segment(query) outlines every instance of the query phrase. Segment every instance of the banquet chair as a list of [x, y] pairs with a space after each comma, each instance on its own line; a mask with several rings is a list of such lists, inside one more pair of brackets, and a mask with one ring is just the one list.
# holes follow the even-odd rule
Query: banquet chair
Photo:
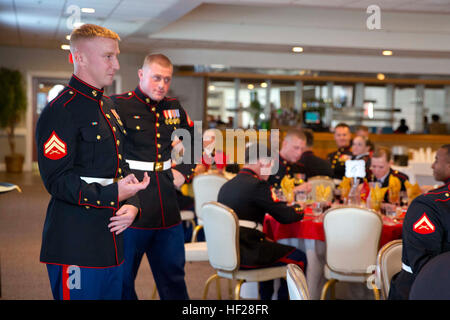
[[201, 213], [201, 209], [203, 204], [210, 201], [217, 201], [218, 194], [220, 189], [224, 183], [228, 181], [224, 176], [218, 174], [212, 173], [204, 173], [195, 176], [192, 181], [192, 185], [193, 189], [194, 197], [195, 212], [197, 216], [197, 225], [194, 229], [192, 237], [192, 241], [196, 241], [198, 233], [203, 227], [203, 223]]
[[390, 282], [392, 278], [397, 272], [401, 271], [402, 265], [402, 240], [394, 240], [384, 245], [380, 250], [377, 257], [376, 270], [376, 276], [377, 286], [381, 288], [382, 295], [384, 299], [387, 299], [389, 292], [390, 286]]
[[213, 201], [203, 205], [202, 209], [202, 215], [210, 265], [216, 270], [216, 273], [207, 280], [204, 290], [203, 299], [205, 299], [207, 295], [210, 282], [218, 278], [223, 278], [237, 281], [234, 292], [236, 301], [240, 299], [240, 291], [241, 287], [244, 282], [257, 282], [271, 280], [286, 277], [286, 266], [269, 267], [246, 270], [239, 269], [240, 265], [239, 236], [239, 219], [233, 210], [226, 206], [217, 202]]
[[383, 222], [380, 214], [372, 210], [356, 206], [345, 206], [328, 209], [324, 214], [323, 225], [325, 234], [326, 248], [324, 272], [324, 276], [328, 280], [323, 287], [321, 295], [321, 300], [325, 300], [328, 289], [331, 287], [331, 297], [334, 298], [334, 286], [337, 281], [348, 282], [366, 283], [371, 285], [376, 300], [380, 299], [378, 289], [373, 278], [372, 267], [376, 265], [376, 261]]
[[306, 278], [302, 270], [298, 265], [294, 264], [287, 264], [287, 273], [286, 278], [288, 289], [290, 300], [310, 300], [309, 290], [307, 284]]
[[326, 176], [316, 176], [309, 178], [308, 181], [311, 185], [312, 188], [311, 193], [311, 197], [315, 202], [316, 198], [316, 187], [322, 185], [326, 188], [326, 187], [330, 186], [331, 191], [327, 200], [332, 202], [334, 195], [335, 184], [334, 181], [330, 177]]

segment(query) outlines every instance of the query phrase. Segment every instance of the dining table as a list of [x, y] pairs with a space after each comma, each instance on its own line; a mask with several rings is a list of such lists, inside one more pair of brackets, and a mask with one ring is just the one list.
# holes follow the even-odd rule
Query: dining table
[[[268, 214], [265, 215], [263, 230], [267, 237], [277, 242], [284, 244], [293, 246], [305, 252], [307, 259], [306, 277], [310, 293], [311, 299], [319, 299], [322, 287], [326, 280], [323, 272], [325, 264], [326, 240], [323, 225], [324, 213], [314, 214], [311, 206], [306, 206], [303, 219], [297, 222], [286, 224], [282, 224]], [[383, 224], [379, 244], [379, 248], [392, 240], [401, 239], [402, 233], [403, 220], [388, 216], [382, 215]], [[348, 292], [343, 295], [350, 296], [355, 295]], [[337, 203], [330, 206], [333, 207], [339, 206]], [[365, 290], [360, 288], [357, 291], [361, 292]], [[340, 286], [345, 287], [344, 283]]]

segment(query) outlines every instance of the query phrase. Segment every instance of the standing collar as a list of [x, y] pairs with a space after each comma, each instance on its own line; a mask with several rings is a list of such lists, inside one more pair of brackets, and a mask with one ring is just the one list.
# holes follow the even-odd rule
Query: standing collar
[[152, 99], [142, 91], [139, 85], [138, 85], [134, 91], [136, 96], [143, 102], [148, 104], [155, 105], [159, 102]]
[[69, 87], [77, 91], [88, 98], [98, 101], [102, 98], [104, 91], [104, 89], [100, 89], [93, 86], [82, 80], [73, 74], [69, 82]]
[[257, 173], [252, 170], [248, 168], [243, 168], [238, 172], [241, 173], [245, 174], [250, 175], [258, 179], [259, 180], [260, 180], [259, 175], [258, 177]]

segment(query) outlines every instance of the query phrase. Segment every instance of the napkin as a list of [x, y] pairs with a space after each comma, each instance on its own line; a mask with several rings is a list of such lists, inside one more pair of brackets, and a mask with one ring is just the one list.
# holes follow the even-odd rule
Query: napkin
[[341, 198], [344, 199], [348, 197], [349, 192], [351, 188], [351, 179], [347, 177], [344, 176], [341, 182], [338, 187], [341, 191]]
[[316, 200], [317, 202], [326, 201], [330, 198], [331, 190], [330, 186], [325, 187], [323, 184], [319, 184], [321, 185], [316, 186], [315, 194]]
[[422, 194], [422, 192], [419, 185], [416, 182], [413, 186], [408, 180], [405, 182], [406, 191], [407, 189], [408, 202], [411, 203], [413, 199], [417, 197], [418, 195]]
[[294, 201], [294, 194], [293, 190], [295, 186], [294, 179], [295, 178], [289, 178], [289, 176], [285, 175], [287, 176], [284, 176], [280, 184], [281, 188], [283, 193], [286, 198], [286, 201], [289, 203]]
[[361, 188], [360, 193], [361, 197], [361, 201], [365, 202], [367, 199], [369, 195], [370, 191], [370, 186], [367, 180], [368, 179], [364, 179], [364, 181]]
[[392, 203], [398, 203], [399, 201], [401, 187], [401, 183], [400, 179], [396, 177], [391, 174], [389, 177], [389, 182], [388, 186], [389, 194], [389, 202]]
[[376, 210], [379, 210], [384, 198], [386, 191], [387, 193], [388, 187], [380, 188], [378, 184], [375, 184], [377, 185], [373, 188], [371, 188], [370, 195], [370, 199], [372, 204], [372, 208]]

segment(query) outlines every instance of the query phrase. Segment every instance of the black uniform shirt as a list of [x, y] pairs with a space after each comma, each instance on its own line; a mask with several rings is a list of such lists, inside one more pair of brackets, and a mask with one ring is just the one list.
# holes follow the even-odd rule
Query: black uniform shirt
[[342, 179], [345, 175], [345, 164], [346, 158], [351, 159], [352, 155], [351, 148], [350, 146], [346, 147], [343, 147], [339, 148], [334, 152], [328, 154], [327, 158], [330, 164], [333, 171], [334, 171], [333, 178], [338, 179]]
[[[194, 130], [193, 123], [177, 99], [166, 97], [158, 102], [148, 97], [138, 86], [134, 91], [112, 96], [113, 101], [116, 102], [119, 114], [127, 131], [127, 140], [125, 146], [125, 159], [146, 162], [164, 162], [171, 159], [172, 145], [172, 135], [176, 129], [183, 129], [188, 136], [182, 136], [182, 142], [186, 150], [190, 149], [189, 163], [181, 163], [172, 168], [182, 173], [188, 182], [192, 179], [195, 167], [194, 154]], [[150, 229], [170, 227], [180, 223], [181, 219], [177, 202], [176, 190], [173, 183], [173, 173], [169, 170], [149, 172], [150, 178], [150, 183], [147, 189], [139, 192], [142, 208], [142, 217], [131, 227]], [[145, 171], [137, 170], [132, 170], [139, 179]], [[201, 146], [201, 134], [199, 142]]]
[[450, 179], [447, 179], [444, 185], [425, 194], [419, 196], [413, 200], [407, 211], [403, 225], [402, 234], [403, 245], [402, 256], [402, 262], [406, 269], [410, 268], [412, 273], [402, 270], [398, 276], [393, 278], [390, 295], [390, 299], [407, 299], [408, 297], [410, 288], [415, 278], [422, 268], [429, 260], [438, 255], [445, 252], [450, 251]]
[[[103, 95], [103, 91], [84, 82], [73, 75], [68, 86], [44, 108], [37, 124], [36, 134], [39, 168], [43, 182], [51, 197], [44, 226], [41, 253], [41, 262], [96, 267], [119, 265], [123, 260], [122, 235], [117, 236], [108, 229], [109, 220], [119, 208], [117, 182], [103, 186], [98, 183], [87, 183], [79, 177], [117, 179], [130, 172], [122, 156], [123, 134], [124, 130], [110, 99]], [[139, 207], [138, 197], [133, 197], [126, 202]]]
[[306, 179], [316, 176], [324, 176], [333, 177], [333, 171], [328, 161], [325, 160], [314, 155], [313, 151], [304, 151], [300, 159], [299, 163], [303, 165], [302, 173], [304, 173]]

